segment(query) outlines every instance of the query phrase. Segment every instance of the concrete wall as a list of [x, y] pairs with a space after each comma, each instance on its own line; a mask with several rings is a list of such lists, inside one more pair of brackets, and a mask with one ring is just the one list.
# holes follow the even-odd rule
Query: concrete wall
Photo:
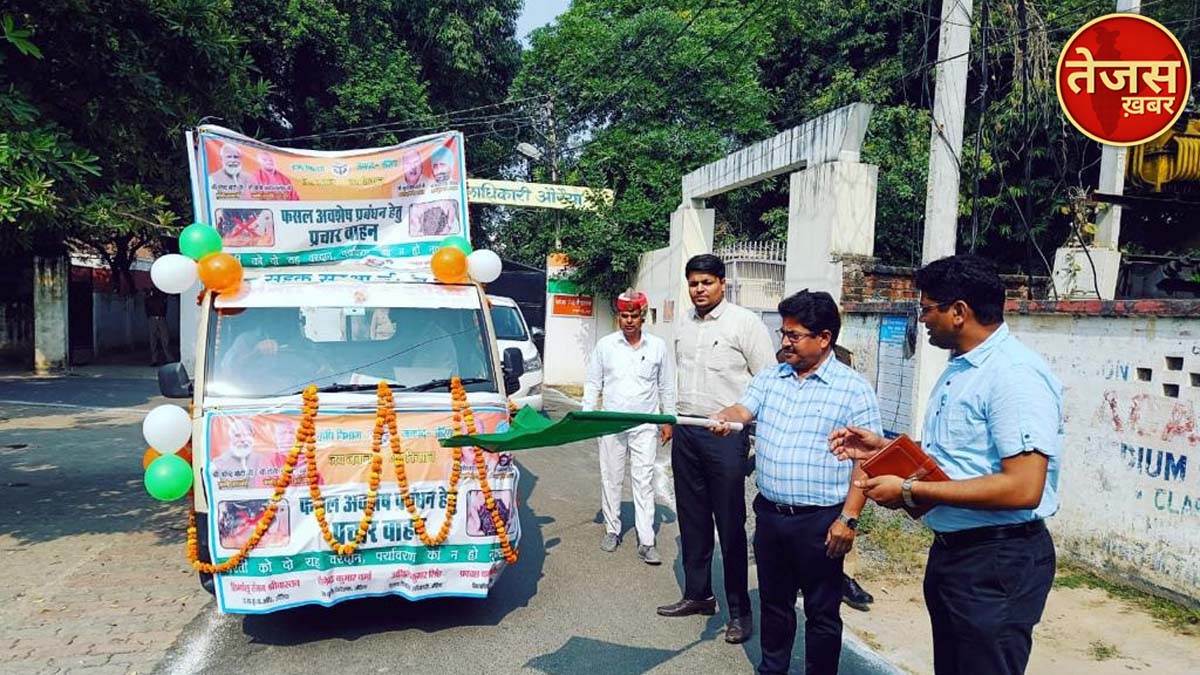
[[789, 219], [784, 287], [785, 296], [803, 289], [828, 292], [840, 303], [843, 275], [841, 256], [845, 254], [869, 255], [873, 252], [874, 242], [876, 194], [878, 167], [854, 162], [835, 161], [810, 167], [791, 175], [789, 194]]
[[[544, 361], [545, 375], [545, 385], [569, 385], [582, 386], [586, 379], [587, 366], [598, 338], [615, 329], [615, 319], [608, 298], [595, 297], [593, 304], [593, 315], [589, 317], [556, 316], [548, 309], [546, 317], [546, 335]], [[548, 307], [551, 300], [547, 297]]]
[[[1113, 310], [1113, 303], [1010, 303], [1007, 320], [1016, 337], [1044, 356], [1065, 387], [1066, 442], [1059, 485], [1062, 509], [1050, 522], [1060, 553], [1102, 573], [1129, 581], [1174, 598], [1200, 605], [1200, 425], [1196, 422], [1200, 401], [1200, 302], [1156, 303], [1146, 313], [1132, 304]], [[897, 306], [880, 306], [877, 311], [846, 313], [840, 342], [855, 353], [855, 368], [878, 386], [881, 317], [896, 314]]]
[[[108, 292], [94, 292], [92, 296], [93, 310], [93, 351], [96, 356], [124, 352], [144, 351], [149, 356], [149, 330], [144, 308], [144, 298], [140, 295], [124, 295]], [[168, 327], [172, 334], [171, 345], [171, 357], [178, 357], [179, 296], [168, 296]]]

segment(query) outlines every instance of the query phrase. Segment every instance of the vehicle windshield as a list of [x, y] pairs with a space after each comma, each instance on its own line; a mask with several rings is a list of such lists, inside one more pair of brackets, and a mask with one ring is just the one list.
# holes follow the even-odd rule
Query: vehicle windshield
[[370, 390], [381, 380], [400, 390], [447, 391], [449, 377], [460, 376], [468, 391], [497, 391], [493, 376], [493, 365], [481, 310], [460, 308], [409, 308], [356, 306], [348, 307], [282, 307], [214, 308], [210, 318], [206, 367], [206, 391], [214, 396], [265, 397], [298, 393], [311, 383], [326, 391]]
[[528, 339], [523, 321], [518, 309], [514, 307], [492, 304], [491, 316], [497, 339], [504, 340], [523, 341]]

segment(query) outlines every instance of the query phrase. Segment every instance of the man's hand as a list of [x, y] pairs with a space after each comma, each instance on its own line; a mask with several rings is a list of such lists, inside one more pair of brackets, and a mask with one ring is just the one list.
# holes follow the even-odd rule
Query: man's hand
[[673, 427], [669, 424], [660, 425], [660, 436], [661, 444], [665, 445], [671, 440], [673, 433]]
[[886, 508], [893, 509], [904, 506], [901, 490], [904, 479], [897, 476], [887, 475], [863, 480], [855, 480], [855, 487], [863, 489], [866, 497]]
[[856, 532], [840, 520], [835, 520], [829, 528], [826, 539], [827, 551], [827, 556], [831, 558], [837, 558], [845, 555], [851, 550], [855, 538]]
[[835, 430], [829, 435], [830, 450], [840, 461], [868, 459], [886, 446], [888, 441], [882, 437], [866, 429], [858, 427], [850, 426]]
[[709, 428], [711, 432], [718, 436], [726, 436], [731, 433], [732, 430], [728, 423], [731, 421], [723, 412], [719, 412], [710, 416], [709, 419], [718, 422], [718, 424]]
[[268, 338], [258, 342], [255, 347], [256, 351], [261, 354], [267, 356], [273, 356], [279, 351], [279, 345], [277, 341]]

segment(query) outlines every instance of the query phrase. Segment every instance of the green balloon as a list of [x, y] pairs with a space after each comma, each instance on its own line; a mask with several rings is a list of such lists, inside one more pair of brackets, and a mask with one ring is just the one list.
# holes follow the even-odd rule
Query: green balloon
[[446, 238], [445, 238], [441, 244], [443, 246], [451, 246], [457, 248], [467, 255], [472, 254], [473, 248], [468, 240], [461, 236], [451, 236]]
[[175, 454], [165, 454], [154, 460], [147, 469], [144, 478], [145, 487], [151, 496], [162, 501], [173, 501], [185, 496], [192, 486], [193, 480], [193, 470], [187, 461]]
[[222, 248], [222, 241], [219, 232], [214, 228], [204, 223], [196, 222], [185, 228], [181, 233], [179, 239], [179, 245], [181, 253], [197, 261], [210, 254], [220, 252]]

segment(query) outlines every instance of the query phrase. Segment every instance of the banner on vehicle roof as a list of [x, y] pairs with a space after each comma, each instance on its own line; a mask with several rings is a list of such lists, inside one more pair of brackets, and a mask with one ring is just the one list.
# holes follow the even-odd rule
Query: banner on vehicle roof
[[469, 237], [463, 139], [459, 132], [438, 133], [388, 147], [334, 152], [277, 147], [217, 126], [201, 126], [194, 136], [192, 171], [193, 194], [202, 218], [221, 233], [224, 249], [249, 267], [359, 261], [384, 268], [400, 261], [429, 257], [448, 235]]

